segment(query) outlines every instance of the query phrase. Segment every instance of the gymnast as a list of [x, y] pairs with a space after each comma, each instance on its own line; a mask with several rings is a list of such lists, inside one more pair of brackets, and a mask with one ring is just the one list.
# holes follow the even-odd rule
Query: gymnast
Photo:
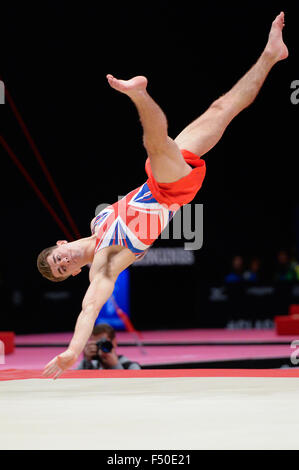
[[[90, 283], [82, 303], [82, 309], [77, 320], [73, 337], [66, 351], [52, 359], [44, 368], [43, 376], [57, 378], [64, 371], [74, 365], [87, 343], [100, 310], [113, 293], [115, 282], [121, 272], [144, 255], [180, 207], [192, 201], [202, 185], [206, 170], [205, 162], [200, 158], [217, 144], [230, 122], [254, 101], [272, 67], [278, 62], [288, 57], [288, 50], [283, 41], [284, 14], [282, 11], [273, 22], [266, 46], [256, 63], [236, 84], [231, 90], [213, 102], [203, 114], [188, 126], [173, 140], [167, 134], [167, 120], [163, 112], [147, 92], [147, 79], [143, 76], [137, 76], [129, 80], [119, 80], [108, 74], [107, 78], [109, 85], [114, 89], [127, 95], [134, 103], [138, 111], [143, 129], [143, 143], [147, 153], [145, 168], [148, 178], [143, 185], [132, 191], [119, 201], [103, 209], [91, 222], [91, 236], [71, 242], [64, 240], [57, 241], [56, 245], [45, 249], [39, 254], [37, 262], [38, 268], [42, 275], [51, 281], [58, 282], [79, 274], [85, 265], [90, 265], [89, 277]], [[191, 86], [194, 79], [190, 76]]]

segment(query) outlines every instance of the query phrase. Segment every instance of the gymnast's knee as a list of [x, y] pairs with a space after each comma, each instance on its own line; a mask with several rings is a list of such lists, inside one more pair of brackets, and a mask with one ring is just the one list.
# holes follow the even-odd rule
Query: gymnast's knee
[[226, 94], [224, 95], [223, 95], [217, 99], [211, 104], [209, 109], [214, 115], [217, 118], [225, 125], [226, 125], [232, 120], [235, 115], [235, 104], [232, 98]]

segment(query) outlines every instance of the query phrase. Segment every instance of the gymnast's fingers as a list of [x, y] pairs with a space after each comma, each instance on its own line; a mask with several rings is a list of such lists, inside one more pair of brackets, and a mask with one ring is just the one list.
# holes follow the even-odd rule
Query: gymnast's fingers
[[44, 375], [47, 377], [49, 377], [53, 376], [54, 379], [58, 377], [62, 372], [63, 370], [59, 367], [57, 365], [53, 365], [52, 367], [48, 369]]
[[57, 367], [58, 371], [56, 373], [53, 378], [53, 380], [55, 380], [62, 374], [63, 370]]
[[45, 370], [44, 369], [43, 375], [44, 377], [48, 377], [52, 375], [54, 373], [56, 369], [55, 367], [50, 367], [52, 368], [49, 368]]
[[43, 376], [48, 376], [52, 374], [57, 368], [57, 360], [55, 357], [53, 360], [48, 363], [45, 367], [43, 372]]

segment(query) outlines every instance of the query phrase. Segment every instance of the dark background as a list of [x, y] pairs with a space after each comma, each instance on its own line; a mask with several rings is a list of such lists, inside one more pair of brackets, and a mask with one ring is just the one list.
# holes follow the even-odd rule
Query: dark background
[[[291, 105], [291, 81], [299, 80], [298, 63], [298, 9], [293, 2], [245, 2], [234, 7], [222, 2], [124, 2], [105, 4], [98, 2], [73, 3], [64, 1], [20, 2], [9, 1], [1, 4], [1, 77], [12, 96], [83, 237], [89, 235], [89, 225], [97, 205], [104, 202], [111, 203], [145, 181], [144, 163], [146, 156], [142, 143], [142, 133], [136, 110], [128, 98], [112, 90], [105, 81], [107, 72], [125, 80], [137, 74], [148, 76], [150, 93], [167, 114], [170, 134], [173, 138], [217, 98], [228, 90], [255, 62], [265, 46], [272, 20], [282, 9], [286, 14], [285, 39], [291, 56], [273, 69], [255, 103], [233, 121], [220, 143], [206, 155], [207, 177], [194, 202], [204, 204], [204, 247], [196, 253], [196, 264], [191, 268], [144, 268], [141, 272], [132, 267], [132, 315], [139, 328], [196, 326], [195, 313], [197, 308], [196, 289], [200, 283], [221, 281], [229, 268], [231, 257], [239, 252], [248, 257], [258, 255], [270, 266], [278, 249], [288, 247], [297, 255], [298, 155], [298, 127], [299, 105]], [[1, 268], [3, 299], [0, 320], [0, 329], [13, 328], [16, 332], [61, 331], [73, 328], [88, 281], [87, 269], [83, 274], [64, 283], [52, 285], [41, 277], [36, 268], [36, 256], [42, 249], [65, 237], [5, 151], [0, 147], [1, 195]], [[1, 106], [1, 133], [64, 221], [64, 216], [8, 104]], [[53, 305], [46, 300], [45, 293], [56, 291], [64, 298]], [[156, 241], [155, 246], [183, 246], [178, 241]]]

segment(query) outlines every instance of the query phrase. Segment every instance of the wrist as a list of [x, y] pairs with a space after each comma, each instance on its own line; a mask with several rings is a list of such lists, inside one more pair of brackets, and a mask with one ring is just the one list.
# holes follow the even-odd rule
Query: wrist
[[78, 357], [80, 353], [77, 352], [76, 349], [72, 347], [68, 347], [67, 351], [68, 351], [73, 354], [76, 358]]

